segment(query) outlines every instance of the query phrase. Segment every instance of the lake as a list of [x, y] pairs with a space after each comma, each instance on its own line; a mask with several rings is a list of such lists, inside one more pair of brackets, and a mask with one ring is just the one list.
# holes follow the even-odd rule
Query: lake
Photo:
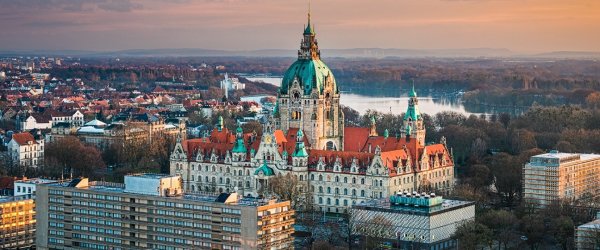
[[[408, 104], [408, 88], [370, 88], [362, 86], [348, 86], [340, 85], [341, 93], [340, 103], [344, 105], [352, 108], [363, 114], [370, 109], [385, 113], [399, 114], [405, 112]], [[432, 115], [444, 111], [452, 111], [467, 115], [475, 114], [476, 115], [486, 114], [486, 115], [503, 112], [507, 112], [513, 114], [518, 114], [524, 111], [506, 108], [501, 108], [478, 105], [465, 105], [462, 101], [462, 96], [463, 92], [459, 90], [453, 91], [443, 91], [432, 89], [416, 89], [419, 101], [419, 108], [421, 112]], [[248, 80], [253, 81], [269, 83], [277, 86], [281, 85], [282, 78], [263, 76], [257, 77], [245, 76]]]

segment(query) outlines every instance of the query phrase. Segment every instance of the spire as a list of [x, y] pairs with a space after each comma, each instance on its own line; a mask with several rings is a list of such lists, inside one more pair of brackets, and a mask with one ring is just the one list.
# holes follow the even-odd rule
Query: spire
[[234, 145], [232, 152], [235, 153], [246, 153], [247, 151], [246, 147], [245, 146], [243, 135], [243, 130], [240, 123], [238, 123], [238, 127], [236, 131], [236, 136], [237, 138]]
[[305, 28], [304, 34], [307, 35], [314, 34], [314, 31], [312, 26], [311, 25], [311, 1], [309, 0], [308, 3], [307, 21], [307, 26]]
[[304, 142], [304, 137], [303, 133], [301, 129], [299, 129], [297, 133], [296, 144], [296, 146], [294, 152], [292, 156], [295, 157], [308, 157], [308, 154], [305, 147]]
[[301, 43], [301, 47], [298, 53], [298, 58], [306, 60], [307, 59], [320, 59], [320, 53], [317, 42], [315, 36], [314, 26], [311, 24], [311, 20], [310, 1], [309, 2], [309, 9], [307, 15], [307, 24], [305, 27], [303, 34], [304, 37]]
[[412, 79], [412, 89], [409, 93], [409, 97], [417, 97], [416, 91], [415, 90], [414, 79]]
[[224, 127], [224, 123], [223, 118], [222, 116], [219, 116], [217, 126], [218, 131], [220, 132], [222, 131]]

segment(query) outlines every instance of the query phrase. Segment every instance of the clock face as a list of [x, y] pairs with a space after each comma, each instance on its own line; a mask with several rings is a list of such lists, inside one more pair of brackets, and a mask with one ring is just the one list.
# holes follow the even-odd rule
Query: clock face
[[265, 138], [265, 142], [267, 143], [271, 143], [272, 141], [272, 139], [270, 135], [266, 135]]

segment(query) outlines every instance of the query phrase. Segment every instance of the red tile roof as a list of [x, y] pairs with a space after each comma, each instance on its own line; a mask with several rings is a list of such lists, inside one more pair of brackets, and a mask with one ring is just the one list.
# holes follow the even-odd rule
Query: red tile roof
[[23, 133], [19, 133], [13, 134], [12, 139], [20, 145], [28, 145], [31, 140], [32, 144], [37, 144], [32, 134], [25, 132]]
[[360, 152], [366, 143], [366, 141], [369, 136], [370, 132], [370, 128], [354, 127], [344, 127], [344, 150], [349, 151]]

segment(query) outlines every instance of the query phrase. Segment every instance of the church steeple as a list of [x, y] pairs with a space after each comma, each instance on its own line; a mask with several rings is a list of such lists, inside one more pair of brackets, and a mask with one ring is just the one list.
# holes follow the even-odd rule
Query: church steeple
[[297, 133], [296, 140], [296, 146], [294, 152], [292, 156], [295, 157], [308, 157], [308, 154], [305, 147], [303, 139], [304, 139], [304, 135], [301, 129], [299, 129]]

